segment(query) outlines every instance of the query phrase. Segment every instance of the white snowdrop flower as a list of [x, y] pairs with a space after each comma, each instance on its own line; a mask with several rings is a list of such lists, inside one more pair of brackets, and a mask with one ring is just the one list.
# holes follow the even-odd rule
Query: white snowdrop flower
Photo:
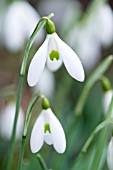
[[[31, 62], [29, 67], [28, 74], [28, 83], [30, 86], [34, 86], [39, 80], [44, 69], [47, 60], [47, 64], [50, 70], [55, 71], [61, 66], [62, 62], [64, 62], [64, 64], [69, 74], [75, 79], [82, 82], [83, 80], [84, 82], [84, 72], [82, 64], [76, 53], [65, 43], [61, 40], [55, 31], [55, 28], [52, 21], [47, 21], [53, 26], [51, 29], [50, 25], [47, 27], [46, 25], [47, 34], [48, 32], [46, 39], [42, 45], [36, 53]], [[48, 30], [48, 27], [50, 28]]]
[[[100, 42], [97, 38], [96, 39], [94, 35], [93, 24], [88, 19], [87, 22], [83, 24], [82, 21], [77, 24], [74, 28], [72, 28], [66, 38], [66, 42], [68, 42], [77, 52], [85, 68], [85, 69], [88, 73], [93, 69], [100, 59], [101, 55], [101, 46]], [[90, 64], [88, 64], [89, 62], [89, 60], [91, 60]]]
[[[112, 98], [113, 92], [112, 90], [109, 90], [105, 92], [104, 94], [103, 101], [103, 105], [104, 111], [106, 114], [110, 105], [110, 103]], [[113, 110], [111, 116], [113, 117]]]
[[[98, 3], [98, 5], [93, 12], [89, 15], [87, 19], [85, 17], [85, 22], [84, 20], [77, 23], [75, 27], [71, 29], [70, 30], [69, 34], [66, 35], [66, 40], [77, 52], [87, 72], [90, 72], [95, 66], [99, 61], [101, 56], [101, 46], [109, 46], [113, 41], [113, 14], [112, 10], [108, 4], [106, 4]], [[89, 64], [88, 65], [90, 59], [92, 62]]]
[[[0, 117], [0, 133], [1, 137], [7, 140], [10, 140], [12, 133], [14, 120], [15, 114], [15, 107], [16, 103], [10, 103], [12, 104], [8, 104], [5, 108], [2, 109], [4, 110], [1, 110]], [[24, 120], [24, 114], [22, 109], [20, 109], [18, 119], [17, 125], [16, 136], [16, 140], [22, 139], [21, 138], [23, 128]]]
[[107, 155], [107, 163], [109, 170], [113, 170], [113, 137], [112, 137], [108, 146]]
[[[20, 50], [24, 45], [24, 44], [26, 41], [30, 36], [34, 29], [40, 18], [38, 14], [35, 10], [28, 2], [24, 1], [17, 1], [8, 6], [5, 13], [3, 20], [2, 27], [2, 35], [4, 42], [4, 43], [8, 49], [14, 52], [16, 52]], [[42, 37], [42, 33], [37, 38], [39, 42]]]
[[[72, 47], [76, 50], [85, 68], [87, 72], [90, 72], [95, 66], [98, 62], [100, 58], [101, 54], [100, 56], [100, 44], [98, 40], [94, 38], [92, 30], [92, 26], [89, 24], [88, 24], [83, 27], [82, 28], [81, 24], [78, 24], [70, 33], [68, 37], [67, 36], [67, 40]], [[90, 59], [92, 62], [89, 64], [88, 65]], [[76, 47], [75, 45], [76, 42]]]
[[42, 111], [36, 121], [33, 128], [31, 135], [30, 141], [31, 151], [34, 153], [38, 152], [40, 150], [44, 143], [44, 140], [48, 145], [52, 145], [53, 144], [54, 149], [59, 153], [63, 153], [65, 151], [66, 147], [66, 140], [65, 136], [64, 131], [61, 124], [54, 114], [50, 108], [47, 109]]
[[99, 5], [97, 9], [95, 10], [93, 14], [90, 18], [90, 21], [92, 25], [92, 29], [94, 30], [94, 37], [98, 39], [103, 46], [109, 46], [113, 41], [113, 14], [112, 10], [109, 5], [104, 3], [104, 4]]
[[55, 78], [53, 73], [51, 72], [46, 68], [45, 68], [41, 77], [38, 84], [32, 88], [34, 89], [33, 90], [34, 92], [41, 91], [41, 93], [42, 93], [46, 96], [48, 97], [46, 98], [51, 98], [53, 96], [55, 89]]

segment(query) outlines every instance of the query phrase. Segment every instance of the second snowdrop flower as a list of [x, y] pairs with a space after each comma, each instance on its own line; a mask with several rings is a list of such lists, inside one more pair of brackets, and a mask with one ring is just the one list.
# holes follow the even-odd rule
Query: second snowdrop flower
[[[113, 91], [111, 90], [107, 90], [109, 91], [105, 92], [103, 100], [103, 105], [105, 113], [107, 113], [108, 109], [109, 109], [110, 103], [113, 95]], [[112, 118], [113, 116], [113, 110], [111, 116]]]
[[64, 62], [64, 64], [69, 74], [75, 79], [82, 82], [83, 80], [84, 82], [84, 72], [82, 64], [76, 53], [65, 43], [61, 40], [55, 31], [55, 27], [53, 22], [52, 21], [48, 19], [46, 26], [47, 35], [46, 39], [33, 58], [29, 67], [28, 74], [28, 83], [30, 86], [34, 86], [39, 80], [44, 69], [46, 62], [50, 70], [55, 71], [61, 66], [62, 62]]
[[[66, 140], [64, 131], [61, 124], [52, 111], [49, 107], [48, 103], [47, 102], [45, 98], [42, 103], [43, 109], [36, 121], [33, 128], [31, 135], [30, 143], [31, 149], [32, 152], [35, 153], [39, 151], [43, 145], [44, 144], [44, 140], [48, 145], [52, 145], [53, 144], [54, 149], [59, 153], [63, 153], [65, 151], [66, 147]], [[45, 106], [45, 102], [47, 103]]]

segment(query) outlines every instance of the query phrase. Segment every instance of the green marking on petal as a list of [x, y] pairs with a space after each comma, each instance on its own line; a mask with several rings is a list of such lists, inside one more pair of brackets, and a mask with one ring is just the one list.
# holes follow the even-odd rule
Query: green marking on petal
[[47, 124], [49, 123], [45, 124], [44, 134], [45, 133], [48, 131], [50, 133], [51, 133], [49, 124]]
[[50, 56], [50, 60], [53, 61], [54, 59], [59, 60], [60, 58], [59, 52], [55, 50], [52, 50], [49, 55]]

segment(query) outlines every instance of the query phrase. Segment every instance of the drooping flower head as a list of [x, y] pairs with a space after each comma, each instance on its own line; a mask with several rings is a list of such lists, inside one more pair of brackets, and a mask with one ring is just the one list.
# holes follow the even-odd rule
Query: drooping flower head
[[[15, 113], [15, 102], [13, 103], [11, 103], [6, 106], [6, 107], [1, 110], [0, 115], [0, 134], [2, 138], [6, 140], [10, 140], [12, 133], [14, 121]], [[16, 135], [16, 140], [22, 139], [21, 138], [22, 133], [24, 122], [24, 114], [22, 108], [20, 108], [18, 120], [17, 124]]]
[[51, 109], [50, 109], [48, 104], [45, 105], [45, 101], [47, 104], [47, 100], [45, 98], [43, 101], [43, 109], [36, 121], [33, 128], [31, 135], [30, 143], [31, 149], [32, 152], [35, 153], [39, 151], [42, 147], [45, 141], [48, 145], [53, 145], [54, 149], [59, 153], [63, 153], [65, 151], [66, 147], [66, 140], [64, 131], [61, 124], [54, 114]]
[[34, 86], [39, 80], [44, 69], [46, 63], [50, 70], [55, 71], [61, 66], [62, 62], [64, 62], [64, 64], [69, 74], [75, 79], [82, 82], [83, 80], [84, 82], [84, 72], [83, 67], [80, 60], [75, 52], [66, 44], [61, 40], [55, 31], [55, 27], [53, 22], [49, 19], [48, 18], [46, 25], [46, 29], [47, 35], [46, 39], [42, 45], [36, 53], [31, 62], [29, 67], [28, 74], [28, 83], [30, 86]]
[[[22, 49], [25, 43], [28, 39], [35, 27], [37, 23], [38, 20], [39, 22], [40, 17], [36, 10], [26, 1], [16, 1], [7, 6], [7, 7], [2, 17], [1, 22], [1, 35], [3, 42], [3, 43], [8, 49], [9, 50], [13, 52], [17, 52]], [[40, 33], [37, 38], [36, 37], [35, 43], [39, 42], [43, 37], [43, 32], [40, 32]]]

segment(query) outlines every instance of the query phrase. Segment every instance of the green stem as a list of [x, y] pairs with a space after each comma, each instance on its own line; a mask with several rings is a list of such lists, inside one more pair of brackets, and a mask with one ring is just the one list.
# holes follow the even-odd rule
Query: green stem
[[18, 116], [20, 105], [21, 98], [22, 92], [22, 88], [23, 84], [24, 76], [20, 75], [19, 85], [18, 90], [16, 106], [15, 117], [14, 122], [12, 135], [11, 140], [10, 146], [8, 159], [8, 163], [7, 170], [11, 170], [12, 163], [13, 157], [14, 147], [16, 132], [16, 128], [17, 124]]
[[41, 18], [37, 25], [28, 41], [27, 45], [26, 46], [23, 59], [20, 72], [20, 76], [19, 85], [17, 98], [16, 107], [15, 116], [12, 135], [10, 146], [8, 159], [7, 170], [11, 170], [12, 166], [13, 157], [14, 149], [15, 142], [16, 130], [18, 117], [20, 105], [21, 98], [22, 92], [23, 82], [25, 74], [27, 61], [30, 49], [37, 34], [40, 29], [46, 24], [47, 18], [51, 18], [54, 14], [53, 13], [51, 14], [47, 17], [45, 17]]
[[[79, 155], [78, 156], [77, 160], [76, 160], [74, 165], [72, 169], [72, 170], [76, 170], [76, 168], [77, 168], [80, 161], [83, 157], [84, 155], [87, 151], [90, 144], [94, 138], [97, 133], [102, 129], [107, 126], [111, 124], [113, 124], [113, 118], [109, 118], [111, 119], [108, 119], [99, 124], [91, 134], [86, 142], [83, 147]], [[113, 104], [112, 102], [112, 106], [113, 108]]]
[[82, 113], [86, 100], [91, 89], [96, 82], [100, 80], [100, 78], [109, 67], [113, 60], [113, 56], [109, 56], [103, 61], [102, 62], [95, 70], [91, 75], [87, 81], [83, 89], [81, 94], [75, 107], [74, 112], [76, 116], [80, 116]]
[[18, 165], [18, 170], [21, 170], [22, 166], [22, 162], [24, 153], [25, 144], [27, 133], [29, 123], [31, 115], [31, 112], [33, 107], [36, 102], [41, 96], [39, 94], [35, 94], [32, 98], [28, 106], [26, 113], [24, 125], [22, 139], [20, 151], [20, 153]]
[[48, 170], [48, 169], [41, 155], [39, 154], [36, 155], [36, 156], [38, 159], [43, 170]]
[[18, 170], [20, 170], [22, 167], [22, 162], [24, 153], [25, 143], [26, 137], [22, 136], [22, 140], [21, 145], [19, 159], [18, 166]]

